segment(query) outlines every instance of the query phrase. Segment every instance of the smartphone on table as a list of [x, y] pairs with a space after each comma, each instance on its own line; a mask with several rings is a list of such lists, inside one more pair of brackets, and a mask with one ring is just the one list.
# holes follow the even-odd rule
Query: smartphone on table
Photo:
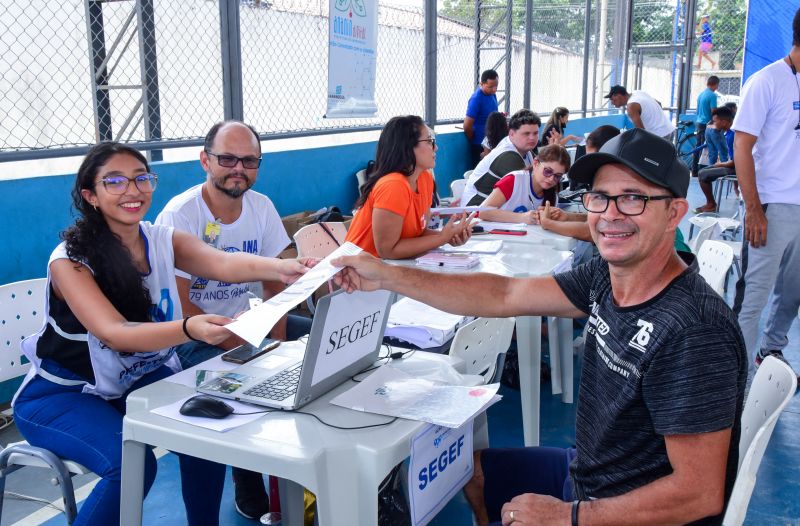
[[493, 229], [488, 233], [499, 235], [508, 235], [523, 236], [527, 234], [527, 231], [523, 230], [499, 229]]
[[282, 343], [278, 340], [267, 338], [258, 348], [248, 343], [246, 343], [231, 350], [225, 353], [221, 357], [224, 362], [225, 361], [237, 364], [243, 364], [268, 352], [278, 347]]

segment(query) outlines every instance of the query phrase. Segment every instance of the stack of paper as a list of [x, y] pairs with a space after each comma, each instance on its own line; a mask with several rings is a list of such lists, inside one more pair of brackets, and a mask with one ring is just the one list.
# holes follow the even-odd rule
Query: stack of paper
[[479, 264], [479, 258], [466, 253], [444, 252], [431, 252], [416, 259], [416, 264], [421, 266], [436, 267], [441, 267], [457, 269], [466, 269], [471, 268]]
[[500, 384], [493, 384], [473, 387], [444, 385], [420, 378], [415, 378], [386, 364], [354, 387], [332, 399], [331, 404], [356, 410], [421, 421], [452, 428], [457, 428], [502, 398], [497, 393]]
[[465, 317], [458, 315], [450, 314], [409, 298], [404, 298], [393, 304], [390, 312], [385, 333], [386, 336], [397, 338], [422, 348], [428, 348], [440, 346], [453, 337], [456, 329], [465, 322]]

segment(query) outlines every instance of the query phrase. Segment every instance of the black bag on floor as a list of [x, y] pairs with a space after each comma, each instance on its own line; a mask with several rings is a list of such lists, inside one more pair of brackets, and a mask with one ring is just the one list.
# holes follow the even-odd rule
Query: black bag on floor
[[378, 526], [410, 526], [411, 524], [409, 505], [403, 487], [400, 475], [402, 464], [398, 464], [382, 482], [379, 487], [378, 502]]

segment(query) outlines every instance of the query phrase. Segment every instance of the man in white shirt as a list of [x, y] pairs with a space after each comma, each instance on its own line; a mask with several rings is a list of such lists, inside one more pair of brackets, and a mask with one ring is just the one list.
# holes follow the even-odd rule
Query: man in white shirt
[[[268, 197], [250, 189], [256, 181], [261, 160], [261, 149], [258, 134], [253, 128], [241, 122], [228, 121], [215, 124], [208, 133], [199, 161], [206, 174], [206, 180], [171, 199], [156, 219], [156, 224], [165, 224], [190, 233], [221, 250], [229, 252], [241, 251], [275, 258], [290, 242], [276, 209]], [[284, 289], [283, 283], [273, 282], [232, 284], [215, 281], [177, 271], [176, 281], [184, 315], [211, 313], [233, 317], [249, 308], [249, 298], [253, 289], [262, 288], [264, 297], [270, 297]], [[257, 519], [270, 509], [261, 474], [233, 468], [237, 510], [246, 517]], [[209, 345], [202, 342], [190, 342], [177, 347], [177, 352], [184, 370], [245, 342], [235, 335], [218, 346]], [[282, 340], [287, 339], [287, 321], [285, 317], [273, 329], [269, 336]], [[298, 328], [292, 338], [308, 332], [309, 323], [298, 317], [292, 324]]]
[[461, 198], [461, 206], [471, 206], [480, 205], [489, 195], [497, 182], [508, 173], [522, 169], [532, 164], [539, 138], [539, 130], [541, 123], [539, 116], [526, 109], [522, 109], [515, 113], [509, 121], [509, 133], [497, 146], [478, 163], [468, 180]]
[[667, 140], [672, 141], [675, 128], [666, 116], [660, 104], [646, 92], [638, 90], [628, 93], [625, 87], [620, 85], [614, 85], [605, 97], [609, 99], [615, 107], [620, 108], [625, 106], [628, 117], [635, 127], [644, 129]]
[[[745, 240], [742, 251], [742, 277], [737, 284], [734, 308], [745, 339], [749, 358], [758, 365], [769, 353], [783, 359], [782, 350], [788, 342], [787, 333], [797, 315], [800, 302], [800, 211], [800, 91], [800, 76], [796, 70], [800, 65], [800, 8], [793, 19], [793, 46], [788, 55], [757, 72], [744, 84], [740, 107], [733, 124], [735, 135], [734, 159], [741, 192], [745, 202]], [[773, 296], [762, 340], [759, 346], [759, 321], [771, 292]]]

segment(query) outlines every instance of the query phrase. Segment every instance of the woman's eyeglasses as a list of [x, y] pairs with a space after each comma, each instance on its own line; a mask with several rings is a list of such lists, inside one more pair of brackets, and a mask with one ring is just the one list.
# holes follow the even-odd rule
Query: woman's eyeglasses
[[641, 215], [645, 210], [648, 201], [671, 199], [673, 196], [665, 195], [650, 196], [637, 194], [622, 194], [613, 196], [598, 192], [585, 192], [581, 197], [584, 208], [588, 211], [594, 213], [602, 213], [607, 210], [610, 202], [614, 200], [617, 210], [622, 214], [628, 216], [634, 216]]
[[564, 174], [563, 172], [559, 173], [548, 167], [543, 167], [543, 175], [547, 178], [555, 178], [560, 179], [562, 178]]
[[430, 146], [435, 149], [436, 147], [436, 139], [434, 138], [428, 138], [426, 139], [422, 139], [417, 141], [417, 143], [424, 142], [428, 142], [432, 145]]
[[129, 178], [121, 175], [108, 176], [104, 177], [100, 180], [107, 192], [111, 194], [118, 195], [124, 194], [128, 189], [131, 182], [133, 182], [138, 190], [143, 193], [152, 193], [155, 189], [157, 184], [158, 176], [153, 173], [142, 173], [133, 178]]
[[240, 160], [244, 169], [255, 169], [259, 168], [261, 161], [261, 157], [239, 157], [227, 154], [216, 154], [206, 150], [206, 154], [217, 158], [218, 164], [223, 167], [232, 168], [236, 166]]

